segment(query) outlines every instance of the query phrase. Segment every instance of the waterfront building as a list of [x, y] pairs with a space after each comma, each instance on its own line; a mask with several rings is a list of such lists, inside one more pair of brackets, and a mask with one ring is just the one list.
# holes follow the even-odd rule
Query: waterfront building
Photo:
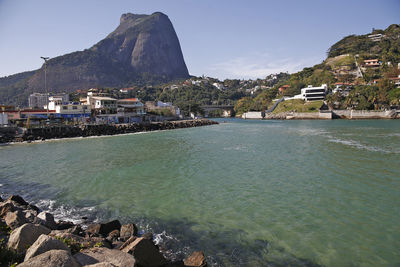
[[118, 124], [119, 123], [124, 123], [141, 122], [146, 114], [145, 105], [137, 98], [129, 98], [127, 99], [123, 99], [117, 100], [117, 115], [116, 115]]
[[130, 98], [128, 99], [123, 99], [117, 100], [118, 112], [118, 113], [122, 113], [129, 114], [133, 116], [141, 116], [146, 114], [145, 107], [145, 105], [137, 98]]
[[47, 106], [48, 95], [46, 94], [38, 93], [34, 93], [30, 95], [28, 99], [28, 106], [31, 108], [43, 108], [46, 104]]
[[110, 97], [96, 96], [95, 96], [90, 98], [89, 104], [92, 109], [95, 109], [98, 114], [115, 114], [117, 111], [117, 99], [115, 99]]
[[324, 100], [327, 92], [327, 86], [328, 85], [324, 84], [319, 87], [313, 87], [312, 85], [308, 85], [308, 87], [304, 88], [301, 89], [301, 98], [306, 101], [320, 100]]

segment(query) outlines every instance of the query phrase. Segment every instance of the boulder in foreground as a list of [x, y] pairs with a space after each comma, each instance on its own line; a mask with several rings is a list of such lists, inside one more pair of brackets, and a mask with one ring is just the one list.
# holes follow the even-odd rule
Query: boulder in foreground
[[44, 234], [48, 234], [50, 233], [50, 229], [49, 229], [44, 226], [37, 224], [33, 224], [27, 223], [16, 229], [12, 232], [9, 238], [8, 243], [8, 247], [17, 251], [18, 252], [24, 252], [37, 240], [40, 235]]
[[122, 247], [122, 251], [132, 254], [136, 261], [139, 266], [143, 266], [156, 267], [165, 265], [167, 263], [165, 257], [160, 253], [159, 249], [151, 240], [140, 237], [142, 238], [137, 238], [132, 242], [126, 246]]
[[81, 267], [81, 265], [72, 257], [70, 253], [64, 250], [51, 250], [30, 259], [16, 266], [21, 267]]
[[117, 250], [105, 248], [93, 248], [84, 250], [74, 255], [74, 257], [82, 266], [100, 263], [109, 263], [115, 266], [119, 267], [132, 266], [136, 266], [134, 257], [127, 253]]
[[199, 251], [195, 251], [197, 252], [193, 252], [189, 257], [187, 257], [184, 261], [185, 266], [196, 267], [206, 267], [207, 265], [207, 263], [204, 255], [203, 252]]
[[61, 241], [55, 238], [45, 235], [41, 235], [32, 245], [27, 251], [25, 256], [25, 260], [23, 261], [26, 261], [36, 256], [44, 253], [51, 250], [64, 250], [70, 253], [70, 249]]

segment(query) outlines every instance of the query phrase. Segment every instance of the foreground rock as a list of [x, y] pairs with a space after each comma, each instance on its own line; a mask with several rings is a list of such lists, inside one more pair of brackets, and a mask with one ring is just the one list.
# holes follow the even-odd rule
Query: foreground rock
[[133, 224], [132, 223], [130, 224], [125, 224], [121, 226], [120, 235], [120, 236], [123, 240], [127, 240], [128, 239], [132, 236], [136, 236], [138, 231], [137, 227]]
[[121, 251], [132, 254], [136, 261], [138, 265], [143, 266], [156, 267], [165, 265], [167, 262], [163, 255], [160, 252], [158, 248], [151, 240], [143, 238], [136, 238], [134, 241], [127, 245], [122, 247]]
[[40, 235], [45, 234], [45, 235], [50, 233], [50, 229], [38, 224], [32, 224], [28, 223], [14, 230], [11, 234], [8, 241], [8, 247], [17, 251], [18, 252], [24, 252], [38, 239]]
[[32, 245], [27, 251], [25, 257], [24, 261], [26, 261], [36, 256], [51, 250], [64, 250], [70, 253], [70, 249], [68, 248], [66, 244], [55, 238], [45, 235], [41, 235]]
[[193, 252], [189, 257], [184, 260], [184, 262], [185, 266], [198, 267], [206, 267], [207, 265], [207, 263], [205, 257], [203, 253], [199, 251], [195, 252]]
[[51, 214], [47, 212], [42, 212], [38, 214], [37, 217], [43, 221], [42, 224], [48, 228], [52, 230], [53, 230], [57, 229], [57, 225], [54, 219], [54, 216]]
[[118, 220], [114, 220], [107, 223], [92, 224], [88, 226], [87, 230], [86, 230], [89, 235], [93, 235], [96, 236], [101, 235], [105, 237], [111, 232], [115, 230], [119, 230], [121, 227], [121, 225], [119, 221]]
[[21, 267], [45, 267], [43, 266], [50, 267], [80, 267], [81, 265], [74, 259], [70, 253], [64, 250], [51, 250], [32, 258], [27, 261], [26, 261], [16, 266]]
[[23, 225], [29, 221], [25, 218], [25, 217], [24, 213], [19, 210], [16, 211], [7, 213], [4, 219], [7, 225], [13, 230]]
[[[0, 202], [0, 212], [2, 216], [0, 220], [1, 231], [0, 238], [6, 240], [8, 248], [4, 248], [6, 252], [1, 251], [0, 256], [6, 255], [6, 265], [25, 261], [17, 266], [64, 266], [69, 267], [82, 266], [105, 267], [126, 266], [149, 267], [169, 267], [190, 266], [203, 267], [207, 265], [203, 252], [195, 252], [184, 261], [179, 260], [174, 262], [168, 261], [160, 251], [159, 247], [153, 243], [153, 233], [146, 233], [140, 237], [137, 236], [138, 228], [132, 223], [123, 225], [117, 220], [104, 223], [91, 224], [85, 231], [85, 225], [76, 224], [62, 221], [56, 222], [52, 214], [45, 212], [40, 212], [37, 207], [26, 202], [19, 196], [11, 196], [5, 201]], [[10, 234], [9, 229], [14, 229]]]
[[87, 265], [101, 263], [109, 263], [115, 266], [121, 267], [130, 266], [136, 266], [134, 257], [127, 253], [117, 250], [110, 249], [106, 248], [92, 248], [83, 251], [74, 255], [74, 257], [82, 266]]

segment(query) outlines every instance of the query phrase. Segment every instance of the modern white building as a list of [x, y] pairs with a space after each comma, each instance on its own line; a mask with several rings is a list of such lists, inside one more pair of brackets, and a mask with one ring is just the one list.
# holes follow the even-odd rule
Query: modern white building
[[327, 92], [328, 88], [326, 84], [323, 84], [319, 87], [313, 87], [312, 85], [308, 85], [308, 87], [304, 88], [301, 89], [301, 98], [306, 101], [320, 100], [324, 100]]

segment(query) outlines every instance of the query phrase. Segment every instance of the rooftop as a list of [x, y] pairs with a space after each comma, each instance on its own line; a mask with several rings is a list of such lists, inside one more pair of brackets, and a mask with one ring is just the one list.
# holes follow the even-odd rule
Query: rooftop
[[115, 101], [118, 100], [110, 97], [108, 97], [94, 96], [92, 98], [96, 100], [108, 100]]

